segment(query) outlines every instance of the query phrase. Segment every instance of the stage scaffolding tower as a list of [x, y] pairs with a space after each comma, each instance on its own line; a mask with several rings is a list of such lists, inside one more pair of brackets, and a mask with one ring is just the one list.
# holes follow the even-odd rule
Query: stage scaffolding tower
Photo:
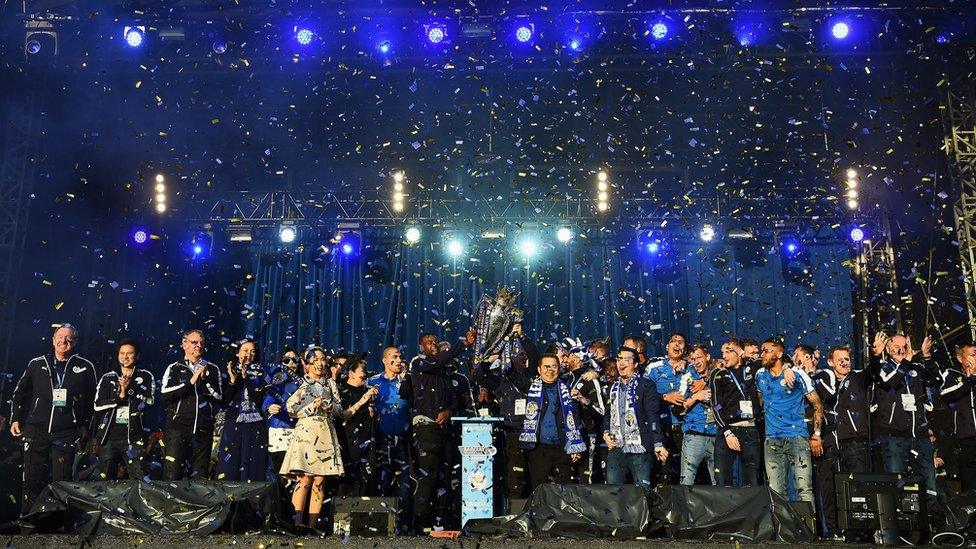
[[945, 148], [950, 157], [951, 170], [958, 192], [958, 199], [953, 206], [956, 235], [960, 252], [960, 264], [963, 276], [966, 309], [970, 338], [976, 341], [976, 89], [968, 78], [959, 78], [949, 82], [944, 104]]
[[883, 211], [880, 216], [874, 220], [873, 234], [859, 243], [857, 247], [854, 277], [857, 284], [855, 308], [857, 316], [856, 337], [860, 344], [859, 355], [862, 362], [862, 367], [866, 367], [870, 358], [871, 344], [875, 333], [879, 331], [896, 332], [904, 331], [891, 231], [888, 213]]

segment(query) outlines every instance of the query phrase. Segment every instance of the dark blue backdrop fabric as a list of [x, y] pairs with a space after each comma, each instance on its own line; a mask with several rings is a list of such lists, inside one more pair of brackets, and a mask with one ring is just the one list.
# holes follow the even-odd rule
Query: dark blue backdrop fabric
[[370, 351], [374, 359], [383, 346], [397, 344], [412, 356], [420, 331], [432, 331], [445, 339], [459, 337], [469, 327], [478, 298], [504, 284], [520, 291], [526, 331], [540, 341], [569, 335], [587, 339], [610, 336], [612, 345], [619, 345], [626, 334], [641, 332], [648, 338], [650, 352], [657, 353], [671, 331], [681, 331], [712, 348], [716, 357], [723, 337], [729, 334], [759, 339], [778, 334], [785, 335], [788, 346], [803, 342], [822, 348], [851, 341], [852, 328], [852, 291], [850, 270], [845, 264], [851, 252], [844, 242], [814, 243], [806, 246], [811, 275], [806, 285], [785, 281], [781, 256], [775, 249], [763, 250], [764, 264], [743, 267], [732, 244], [686, 242], [654, 262], [641, 257], [631, 246], [577, 243], [544, 245], [535, 259], [528, 262], [502, 244], [453, 259], [446, 256], [439, 244], [367, 246], [360, 258], [351, 260], [333, 254], [325, 257], [313, 249], [284, 255], [269, 245], [253, 254], [255, 279], [246, 290], [247, 330], [273, 357], [285, 346], [303, 347], [315, 343], [333, 349]]

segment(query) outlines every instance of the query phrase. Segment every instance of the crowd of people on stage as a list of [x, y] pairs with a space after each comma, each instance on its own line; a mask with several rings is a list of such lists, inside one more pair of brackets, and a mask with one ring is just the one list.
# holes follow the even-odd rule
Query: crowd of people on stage
[[[28, 510], [48, 481], [78, 478], [80, 455], [92, 458], [91, 479], [277, 481], [290, 499], [294, 523], [317, 528], [328, 518], [328, 502], [337, 495], [398, 497], [402, 533], [459, 526], [460, 433], [452, 417], [497, 416], [496, 490], [502, 503], [526, 496], [541, 483], [636, 484], [649, 493], [658, 484], [761, 486], [817, 506], [821, 536], [839, 535], [833, 473], [872, 471], [872, 449], [879, 449], [881, 471], [917, 474], [931, 502], [946, 495], [946, 462], [965, 491], [976, 487], [976, 344], [966, 343], [938, 354], [927, 336], [916, 353], [907, 336], [875, 334], [865, 369], [852, 370], [852, 349], [839, 345], [823, 352], [803, 344], [790, 349], [777, 337], [760, 342], [727, 336], [716, 353], [676, 332], [667, 339], [663, 358], [649, 357], [644, 336], [627, 336], [615, 350], [604, 340], [560, 339], [542, 348], [517, 323], [511, 334], [521, 349], [507, 365], [498, 355], [473, 363], [474, 330], [452, 343], [425, 332], [419, 339], [419, 352], [407, 363], [398, 347], [386, 347], [370, 374], [366, 353], [331, 352], [319, 346], [287, 350], [267, 362], [253, 340], [234, 343], [223, 365], [205, 360], [205, 334], [196, 328], [182, 333], [182, 358], [157, 372], [140, 362], [139, 342], [125, 339], [117, 344], [117, 361], [102, 368], [76, 354], [78, 330], [66, 324], [53, 333], [53, 351], [31, 360], [16, 384], [11, 400], [10, 433], [24, 440], [24, 510]], [[160, 441], [148, 418], [159, 400], [164, 410]], [[940, 431], [935, 416], [946, 418]]]

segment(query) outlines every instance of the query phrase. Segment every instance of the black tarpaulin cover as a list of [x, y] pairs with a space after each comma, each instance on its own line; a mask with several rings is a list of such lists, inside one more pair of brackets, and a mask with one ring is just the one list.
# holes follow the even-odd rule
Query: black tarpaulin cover
[[778, 541], [785, 542], [816, 541], [816, 536], [807, 525], [791, 508], [787, 499], [766, 487], [749, 487], [735, 488], [712, 486], [665, 486], [655, 490], [651, 503], [652, 533], [663, 530], [663, 534], [672, 539], [693, 539], [702, 540], [735, 538], [744, 541]]
[[687, 487], [681, 486], [656, 488], [649, 504], [642, 490], [634, 486], [608, 486], [542, 485], [533, 492], [522, 514], [468, 522], [466, 529], [470, 534], [544, 537], [553, 536], [581, 539], [601, 537], [632, 538], [643, 536], [665, 536], [675, 539], [736, 539], [744, 541], [779, 541], [788, 542], [815, 541], [816, 537], [806, 524], [792, 509], [786, 499], [765, 487], [739, 488], [704, 486]]
[[649, 512], [644, 492], [636, 486], [574, 485], [545, 484], [534, 490], [526, 504], [522, 514], [512, 516], [468, 521], [465, 528], [468, 533], [487, 535], [548, 537], [564, 537], [576, 539], [588, 539], [606, 537], [629, 539], [641, 536], [648, 525]]
[[135, 480], [88, 482], [55, 482], [46, 488], [22, 522], [27, 531], [63, 531], [76, 534], [129, 534], [134, 533], [206, 535], [220, 530], [237, 532], [265, 530], [273, 518], [276, 490], [274, 483], [209, 482], [203, 481], [146, 482]]

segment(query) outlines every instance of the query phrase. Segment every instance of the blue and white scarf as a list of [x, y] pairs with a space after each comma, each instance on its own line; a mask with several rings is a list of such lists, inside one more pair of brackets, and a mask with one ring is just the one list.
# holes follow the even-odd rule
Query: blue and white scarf
[[[570, 454], [581, 453], [586, 450], [586, 446], [582, 439], [569, 390], [565, 383], [557, 380], [565, 439], [565, 453]], [[543, 381], [538, 377], [532, 382], [527, 395], [527, 402], [522, 431], [519, 438], [520, 442], [535, 444], [538, 440], [543, 398]]]
[[637, 377], [632, 377], [626, 385], [627, 392], [624, 422], [621, 425], [621, 410], [620, 401], [621, 381], [617, 380], [612, 387], [610, 393], [610, 432], [624, 453], [631, 454], [638, 454], [648, 452], [641, 442], [641, 435], [638, 425], [636, 409], [636, 387], [638, 383]]

